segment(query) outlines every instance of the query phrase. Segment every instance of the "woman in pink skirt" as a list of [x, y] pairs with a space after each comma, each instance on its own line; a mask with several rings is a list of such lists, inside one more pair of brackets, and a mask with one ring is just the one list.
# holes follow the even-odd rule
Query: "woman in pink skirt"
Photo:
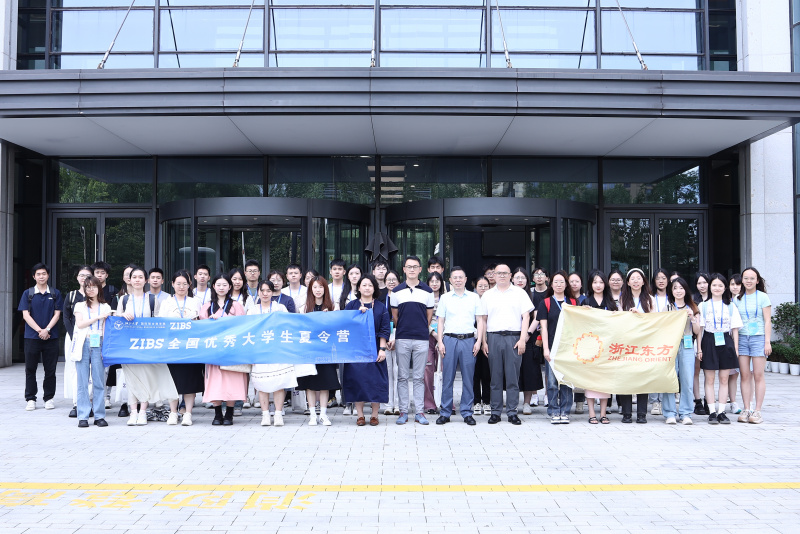
[[[207, 364], [205, 371], [205, 388], [203, 396], [206, 402], [211, 402], [215, 409], [215, 416], [211, 424], [229, 426], [233, 424], [233, 412], [235, 400], [245, 400], [247, 389], [247, 373], [222, 370], [218, 365]], [[207, 319], [218, 320], [228, 316], [242, 316], [246, 314], [242, 305], [230, 298], [232, 287], [231, 279], [226, 274], [217, 274], [211, 282], [213, 297], [200, 311], [200, 319]], [[223, 418], [221, 403], [226, 401], [226, 411]]]

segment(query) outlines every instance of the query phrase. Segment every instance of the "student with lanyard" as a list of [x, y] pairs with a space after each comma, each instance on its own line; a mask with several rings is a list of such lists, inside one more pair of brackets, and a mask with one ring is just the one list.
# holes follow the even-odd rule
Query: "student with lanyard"
[[[620, 300], [620, 310], [625, 311], [630, 311], [634, 313], [649, 313], [653, 311], [655, 306], [646, 277], [641, 269], [633, 268], [627, 272], [625, 283], [622, 289]], [[637, 393], [637, 424], [647, 424], [647, 413], [648, 393]], [[632, 423], [632, 395], [618, 395], [618, 399], [623, 415], [622, 423]]]
[[307, 287], [301, 283], [302, 271], [300, 266], [296, 264], [290, 264], [286, 270], [286, 278], [288, 282], [288, 286], [281, 288], [281, 293], [292, 299], [294, 304], [295, 310], [299, 309], [307, 301]]
[[[536, 358], [536, 350], [535, 341], [538, 336], [537, 331], [539, 326], [534, 317], [535, 309], [529, 313], [528, 340], [525, 346], [525, 351], [522, 355], [519, 378], [519, 389], [523, 394], [523, 415], [532, 415], [531, 400], [534, 394], [544, 387], [541, 364]], [[524, 290], [527, 296], [532, 299], [531, 284], [526, 269], [517, 266], [512, 273], [512, 283]]]
[[[700, 378], [701, 369], [700, 365], [695, 365], [695, 374], [693, 383], [694, 403], [695, 403], [694, 412], [697, 415], [710, 415], [709, 408], [705, 400], [704, 395], [701, 394], [699, 376]], [[710, 298], [709, 287], [710, 276], [706, 273], [700, 272], [696, 276], [696, 281], [695, 285], [697, 290], [692, 297], [696, 305], [700, 306], [702, 302], [704, 302]]]
[[[611, 290], [606, 277], [602, 271], [598, 270], [594, 270], [588, 275], [588, 280], [590, 284], [591, 291], [584, 300], [583, 305], [597, 309], [601, 309], [607, 311], [617, 311], [617, 306], [611, 294]], [[607, 405], [609, 405], [611, 400], [611, 394], [587, 389], [584, 396], [588, 399], [589, 417], [589, 424], [609, 424], [610, 420], [607, 416]], [[595, 407], [595, 400], [599, 400], [600, 406], [600, 416], [599, 421], [596, 416]]]
[[389, 265], [384, 259], [377, 259], [372, 264], [372, 274], [375, 278], [379, 286], [379, 290], [375, 297], [376, 299], [380, 301], [385, 305], [387, 304], [387, 299], [388, 289], [386, 286], [386, 276], [389, 270]]
[[290, 313], [298, 313], [298, 310], [295, 306], [294, 299], [282, 293], [282, 289], [286, 284], [286, 280], [283, 274], [277, 270], [271, 270], [268, 274], [267, 279], [273, 283], [274, 289], [272, 300], [284, 305]]
[[159, 303], [161, 303], [170, 298], [170, 295], [166, 292], [162, 290], [164, 279], [164, 273], [162, 269], [155, 267], [150, 270], [148, 274], [148, 279], [149, 289], [147, 292], [148, 295], [154, 295]]
[[[729, 370], [739, 365], [738, 356], [738, 332], [743, 325], [738, 309], [731, 301], [730, 291], [725, 277], [718, 273], [712, 273], [709, 280], [709, 289], [712, 297], [700, 305], [700, 325], [703, 327], [698, 355], [704, 375], [704, 385], [706, 400], [710, 409], [708, 424], [729, 424], [730, 422], [725, 414], [725, 401], [728, 396]], [[715, 404], [714, 381], [718, 373], [719, 379], [718, 399], [720, 399], [719, 405]]]
[[[103, 261], [99, 261], [91, 265], [91, 269], [95, 277], [101, 281], [102, 285], [102, 291], [104, 296], [105, 302], [111, 306], [112, 310], [116, 308], [116, 300], [117, 288], [113, 285], [107, 284], [107, 280], [111, 272], [111, 265]], [[107, 402], [106, 408], [110, 407]]]
[[[206, 364], [205, 369], [204, 398], [213, 404], [215, 411], [215, 416], [212, 422], [214, 426], [229, 426], [233, 424], [233, 413], [235, 401], [243, 401], [246, 396], [248, 373], [224, 370], [217, 365]], [[231, 299], [232, 283], [227, 275], [219, 273], [211, 281], [213, 299], [200, 309], [200, 319], [218, 320], [227, 316], [240, 316], [245, 315], [245, 311], [241, 304]], [[226, 401], [226, 411], [223, 417], [221, 403]]]
[[621, 296], [622, 288], [624, 284], [625, 276], [620, 270], [615, 268], [610, 271], [608, 275], [608, 283], [610, 288], [612, 299], [614, 300], [617, 307], [619, 309], [621, 305]]
[[239, 268], [234, 268], [229, 271], [228, 276], [230, 279], [232, 286], [230, 297], [232, 301], [241, 305], [246, 311], [253, 300], [249, 298], [250, 296], [247, 290], [243, 289], [246, 287], [244, 281], [245, 281], [244, 272]]
[[[728, 382], [729, 388], [729, 394], [728, 403], [725, 407], [733, 414], [741, 414], [742, 410], [736, 402], [739, 374], [739, 368], [731, 369]], [[735, 273], [729, 279], [728, 284], [731, 294], [732, 301], [738, 306], [738, 298], [743, 290], [741, 274]], [[742, 340], [744, 330], [740, 331], [740, 347]], [[740, 316], [744, 317], [743, 314], [744, 310], [740, 306]]]
[[200, 302], [201, 309], [206, 303], [210, 301], [211, 294], [211, 290], [208, 285], [208, 283], [211, 277], [210, 272], [210, 268], [206, 265], [202, 264], [197, 267], [194, 277], [197, 286], [193, 290], [193, 294]]
[[260, 272], [261, 272], [259, 262], [253, 259], [250, 259], [245, 263], [244, 272], [247, 284], [246, 283], [246, 288], [248, 295], [248, 300], [255, 302], [258, 297], [259, 290]]
[[[113, 301], [115, 304], [112, 309], [115, 310], [118, 308], [119, 302], [124, 296], [129, 294], [132, 290], [130, 276], [135, 264], [128, 264], [123, 270], [122, 276], [123, 280], [122, 285]], [[111, 388], [116, 386], [117, 371], [121, 369], [121, 365], [116, 364], [108, 367], [106, 371], [106, 394], [110, 397]], [[126, 418], [130, 416], [127, 400], [124, 397], [117, 416]]]
[[[75, 331], [75, 316], [74, 311], [77, 304], [85, 300], [85, 294], [84, 289], [85, 281], [93, 275], [90, 266], [83, 266], [78, 269], [77, 280], [80, 288], [69, 292], [64, 300], [62, 311], [62, 317], [66, 333], [65, 340], [65, 351], [71, 346]], [[73, 402], [73, 406], [68, 415], [71, 419], [78, 416], [77, 407], [77, 372], [76, 361], [65, 356], [64, 373], [64, 398], [71, 398]]]
[[685, 311], [687, 315], [687, 321], [680, 342], [680, 347], [676, 359], [676, 367], [680, 388], [680, 413], [676, 410], [675, 395], [670, 393], [665, 394], [663, 410], [667, 424], [675, 424], [679, 422], [684, 425], [692, 425], [691, 382], [693, 378], [696, 357], [694, 337], [700, 333], [699, 311], [691, 296], [689, 284], [682, 277], [677, 277], [668, 285], [669, 310]]
[[364, 413], [364, 406], [367, 402], [371, 403], [371, 416], [369, 422], [370, 426], [377, 426], [379, 422], [379, 407], [381, 402], [388, 402], [388, 372], [386, 362], [386, 356], [387, 344], [390, 332], [390, 318], [386, 305], [375, 299], [379, 289], [377, 280], [372, 275], [366, 274], [355, 285], [356, 299], [347, 304], [345, 310], [358, 310], [363, 313], [372, 308], [375, 331], [377, 357], [375, 362], [363, 363], [345, 363], [342, 373], [342, 392], [344, 396], [354, 403], [357, 417], [356, 426], [366, 426], [366, 419]]
[[[744, 313], [746, 322], [739, 336], [738, 352], [742, 395], [744, 403], [744, 409], [737, 421], [745, 423], [760, 424], [763, 420], [761, 412], [766, 388], [764, 373], [766, 358], [772, 353], [771, 340], [772, 331], [771, 310], [771, 302], [766, 292], [766, 282], [755, 267], [747, 267], [742, 273], [742, 283], [744, 287], [735, 303], [739, 311]], [[754, 390], [756, 402], [754, 408], [751, 403]]]
[[337, 305], [343, 292], [345, 272], [346, 270], [346, 264], [342, 259], [338, 258], [330, 261], [329, 269], [331, 278], [330, 289], [330, 295], [334, 305]]
[[[389, 350], [389, 346], [394, 346], [395, 336], [395, 329], [394, 324], [391, 320], [391, 312], [390, 315], [390, 335], [387, 341], [387, 346], [386, 357], [388, 376], [389, 398], [383, 415], [400, 415], [398, 387], [398, 365], [397, 352], [393, 348]], [[387, 292], [385, 305], [390, 309], [390, 299], [392, 292], [399, 284], [399, 275], [395, 271], [391, 269], [387, 271], [385, 278]]]
[[577, 300], [566, 295], [568, 275], [565, 271], [560, 270], [553, 274], [546, 298], [540, 303], [535, 315], [539, 322], [542, 333], [543, 349], [543, 356], [546, 361], [545, 366], [548, 406], [547, 411], [552, 424], [570, 424], [570, 413], [573, 401], [573, 390], [565, 384], [559, 384], [553, 372], [551, 365], [551, 343], [554, 338], [558, 321], [563, 305], [578, 305]]
[[[86, 299], [75, 305], [74, 313], [75, 341], [70, 359], [76, 360], [75, 352], [80, 351], [80, 360], [76, 361], [77, 373], [77, 390], [78, 426], [84, 428], [89, 427], [88, 418], [94, 416], [94, 425], [106, 428], [104, 396], [104, 368], [102, 356], [102, 345], [104, 322], [107, 317], [111, 315], [111, 308], [105, 301], [102, 291], [102, 282], [91, 274], [83, 283]], [[90, 402], [88, 390], [90, 386], [90, 374], [93, 394]]]
[[[125, 375], [130, 409], [130, 415], [127, 426], [141, 426], [147, 424], [147, 415], [146, 411], [149, 403], [166, 399], [170, 401], [178, 400], [178, 394], [168, 368], [166, 364], [122, 364], [122, 369]], [[144, 289], [146, 273], [142, 268], [134, 267], [130, 274], [132, 292], [119, 300], [117, 314], [129, 321], [133, 321], [138, 318], [159, 316], [160, 302], [155, 296], [145, 294]], [[140, 407], [137, 413], [137, 403], [141, 403]]]
[[[196, 363], [180, 364], [169, 363], [168, 367], [178, 393], [184, 397], [185, 411], [181, 422], [182, 426], [192, 426], [192, 411], [195, 404], [196, 394], [204, 391], [204, 376], [205, 365]], [[191, 288], [191, 278], [187, 271], [179, 270], [172, 277], [172, 285], [175, 295], [161, 303], [158, 315], [160, 317], [178, 318], [190, 320], [198, 319], [200, 310], [200, 300], [188, 294]], [[170, 414], [166, 424], [174, 425], [178, 423], [178, 401], [173, 399], [170, 403]]]
[[[666, 269], [660, 268], [655, 273], [652, 278], [652, 284], [651, 288], [653, 301], [655, 306], [653, 311], [658, 313], [668, 311], [669, 303], [667, 293], [667, 289], [669, 282], [669, 273]], [[662, 415], [662, 403], [664, 398], [669, 395], [673, 395], [674, 400], [674, 394], [662, 393], [649, 393], [649, 401], [652, 405], [651, 415]]]

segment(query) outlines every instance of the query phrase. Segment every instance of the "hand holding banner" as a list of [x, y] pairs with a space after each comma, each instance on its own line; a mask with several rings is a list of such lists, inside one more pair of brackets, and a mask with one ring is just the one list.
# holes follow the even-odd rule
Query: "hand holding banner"
[[675, 367], [675, 360], [687, 319], [686, 313], [678, 311], [659, 313], [610, 312], [583, 306], [573, 306], [565, 305], [562, 309], [551, 349], [552, 366], [556, 379], [568, 385], [612, 394], [667, 393], [678, 392], [679, 387]]

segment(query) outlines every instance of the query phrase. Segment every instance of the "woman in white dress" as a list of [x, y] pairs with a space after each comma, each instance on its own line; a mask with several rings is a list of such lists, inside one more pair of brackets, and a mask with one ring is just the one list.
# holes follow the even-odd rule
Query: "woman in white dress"
[[[146, 412], [149, 402], [156, 402], [163, 399], [170, 401], [178, 400], [178, 393], [167, 366], [167, 364], [122, 364], [127, 385], [130, 416], [127, 422], [128, 426], [147, 425], [147, 416]], [[119, 300], [117, 314], [130, 321], [140, 318], [158, 316], [159, 308], [159, 302], [154, 295], [145, 295], [144, 288], [147, 275], [141, 267], [134, 267], [130, 272], [131, 288], [130, 293]], [[137, 412], [137, 402], [141, 404]]]

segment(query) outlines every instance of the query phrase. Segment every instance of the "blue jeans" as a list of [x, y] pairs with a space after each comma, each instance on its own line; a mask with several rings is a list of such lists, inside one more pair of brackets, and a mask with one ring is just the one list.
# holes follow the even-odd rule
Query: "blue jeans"
[[[695, 363], [695, 355], [694, 348], [687, 348], [681, 347], [677, 353], [676, 362], [676, 370], [680, 386], [680, 419], [687, 417], [691, 418], [694, 409], [693, 396], [693, 382]], [[663, 395], [663, 414], [665, 418], [676, 417], [675, 395], [671, 393], [667, 393]]]
[[472, 416], [473, 390], [473, 382], [475, 366], [475, 357], [472, 352], [476, 338], [459, 339], [445, 335], [442, 340], [445, 347], [445, 355], [442, 359], [443, 380], [440, 416], [451, 417], [453, 406], [453, 388], [457, 367], [461, 367], [462, 389], [460, 405], [460, 412], [463, 417]]
[[568, 386], [563, 384], [559, 385], [557, 380], [553, 372], [549, 362], [545, 362], [546, 389], [548, 400], [547, 414], [551, 417], [555, 415], [569, 415], [573, 402], [573, 390]]
[[[82, 359], [76, 363], [77, 379], [77, 408], [79, 420], [88, 420], [93, 407], [95, 420], [105, 418], [105, 400], [104, 396], [105, 388], [103, 360], [100, 347], [90, 349], [90, 342], [88, 336], [83, 345]], [[91, 370], [93, 398], [90, 404], [88, 389], [90, 366]]]

